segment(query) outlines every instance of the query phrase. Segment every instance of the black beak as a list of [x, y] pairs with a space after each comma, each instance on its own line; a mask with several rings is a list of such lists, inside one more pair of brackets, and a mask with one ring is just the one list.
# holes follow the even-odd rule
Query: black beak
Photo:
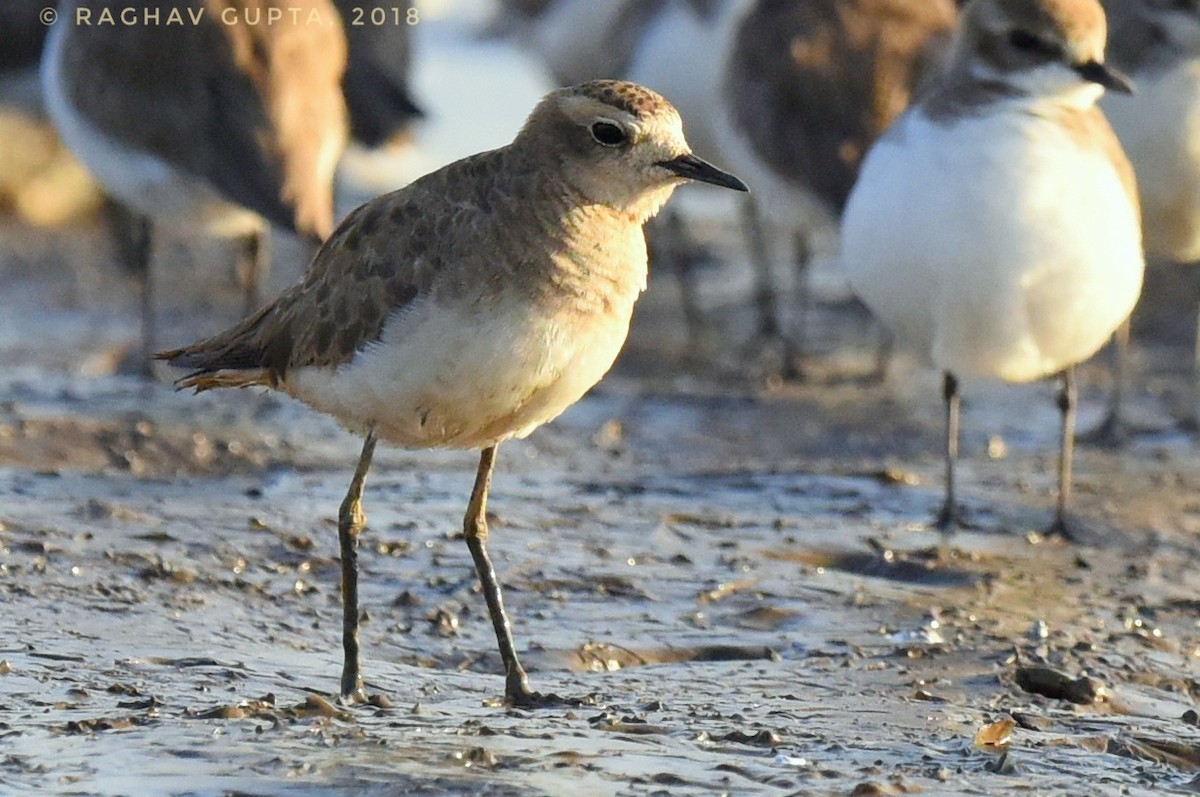
[[687, 179], [703, 182], [744, 192], [749, 192], [748, 187], [738, 178], [719, 169], [694, 155], [688, 154], [666, 161], [660, 162], [659, 166]]
[[1072, 67], [1078, 74], [1086, 80], [1100, 85], [1109, 90], [1125, 94], [1132, 94], [1134, 90], [1132, 81], [1122, 73], [1098, 61], [1089, 61]]

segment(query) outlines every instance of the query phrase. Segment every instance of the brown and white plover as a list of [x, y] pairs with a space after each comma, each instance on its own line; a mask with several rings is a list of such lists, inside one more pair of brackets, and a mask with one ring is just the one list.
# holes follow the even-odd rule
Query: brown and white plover
[[1096, 104], [1104, 90], [1130, 91], [1128, 81], [1104, 63], [1106, 20], [1098, 0], [972, 0], [965, 7], [947, 70], [916, 105], [900, 117], [868, 154], [845, 211], [841, 251], [854, 290], [900, 340], [925, 356], [943, 372], [946, 413], [946, 495], [938, 520], [946, 529], [960, 520], [953, 479], [958, 437], [959, 376], [1025, 382], [1060, 375], [1062, 427], [1058, 504], [1052, 531], [1069, 536], [1068, 514], [1075, 407], [1074, 366], [1093, 355], [1131, 312], [1139, 295], [1144, 271], [1137, 191], [1132, 170], [1114, 134]]
[[452, 164], [354, 210], [318, 253], [303, 280], [240, 324], [207, 340], [157, 356], [192, 372], [177, 384], [198, 389], [263, 385], [288, 393], [366, 437], [360, 460], [339, 515], [343, 586], [345, 658], [340, 690], [347, 699], [363, 696], [359, 663], [356, 544], [365, 520], [361, 508], [363, 485], [377, 440], [413, 448], [483, 449], [464, 523], [464, 532], [484, 593], [506, 671], [505, 698], [512, 705], [536, 705], [545, 701], [530, 689], [515, 648], [498, 581], [488, 554], [485, 507], [498, 444], [525, 436], [576, 402], [611, 366], [626, 338], [634, 302], [645, 286], [647, 269], [643, 227], [684, 180], [697, 180], [744, 191], [742, 182], [690, 154], [678, 113], [662, 96], [628, 82], [596, 81], [552, 92], [539, 103], [512, 144]]
[[[802, 318], [809, 258], [818, 248], [813, 233], [834, 228], [868, 146], [907, 105], [918, 87], [939, 65], [957, 19], [953, 0], [626, 0], [605, 4], [605, 15], [595, 17], [592, 2], [557, 0], [528, 9], [529, 23], [517, 33], [539, 53], [553, 76], [603, 68], [674, 97], [694, 142], [729, 162], [735, 170], [754, 174], [755, 196], [744, 199], [743, 224], [747, 255], [754, 269], [758, 341], [777, 353], [785, 374], [794, 372], [802, 340], [794, 341], [780, 315], [785, 314], [778, 277], [776, 241], [784, 237], [794, 247]], [[686, 317], [704, 320], [690, 268], [691, 255], [679, 258]], [[696, 248], [678, 234], [663, 234], [663, 250], [694, 253]], [[509, 2], [512, 17], [531, 4]], [[706, 329], [692, 328], [692, 339], [701, 339]], [[802, 320], [795, 337], [803, 339]]]
[[340, 85], [345, 62], [345, 40], [337, 14], [328, 0], [184, 0], [168, 6], [128, 0], [97, 5], [64, 0], [47, 42], [41, 69], [47, 108], [65, 142], [112, 196], [133, 212], [126, 225], [118, 225], [119, 241], [143, 283], [143, 347], [153, 343], [152, 276], [149, 269], [151, 223], [243, 240], [247, 306], [255, 308], [268, 258], [264, 236], [267, 223], [323, 240], [334, 227], [333, 177], [346, 137], [345, 108]]
[[[722, 104], [713, 119], [718, 152], [756, 185], [756, 196], [745, 201], [745, 232], [756, 275], [759, 334], [765, 341], [779, 343], [784, 375], [798, 373], [796, 360], [804, 354], [810, 259], [819, 250], [818, 233], [835, 228], [867, 150], [897, 116], [907, 108], [920, 87], [940, 67], [956, 23], [954, 0], [741, 0], [729, 9], [717, 92]], [[792, 247], [792, 261], [796, 269], [797, 323], [790, 333], [780, 317], [787, 305], [781, 300], [774, 264], [784, 259], [774, 255], [780, 237]]]

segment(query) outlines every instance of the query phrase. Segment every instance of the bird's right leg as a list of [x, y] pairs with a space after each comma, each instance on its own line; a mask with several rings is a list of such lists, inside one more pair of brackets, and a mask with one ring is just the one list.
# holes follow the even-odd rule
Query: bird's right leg
[[1198, 308], [1196, 323], [1196, 330], [1193, 348], [1193, 358], [1190, 389], [1188, 394], [1189, 400], [1186, 410], [1186, 414], [1181, 423], [1183, 429], [1195, 435], [1200, 432], [1200, 308]]
[[377, 440], [376, 432], [373, 428], [367, 434], [361, 454], [347, 494], [340, 507], [338, 525], [342, 581], [344, 665], [341, 680], [341, 698], [347, 702], [360, 702], [366, 699], [361, 673], [359, 650], [358, 566], [357, 561], [359, 536], [366, 522], [361, 503], [366, 474], [370, 466]]
[[703, 249], [691, 239], [680, 214], [668, 206], [646, 229], [654, 259], [666, 261], [676, 278], [680, 294], [680, 301], [687, 334], [687, 348], [689, 358], [700, 364], [706, 360], [704, 356], [712, 347], [715, 336], [713, 328], [702, 308], [699, 293], [697, 268], [705, 257]]
[[518, 659], [512, 635], [511, 624], [504, 607], [500, 585], [486, 547], [489, 531], [486, 518], [486, 502], [491, 483], [497, 447], [493, 445], [482, 451], [475, 482], [464, 520], [464, 536], [473, 559], [497, 639], [501, 658], [506, 671], [505, 692], [506, 703], [518, 706], [537, 705], [540, 696], [530, 690], [527, 675]]
[[1111, 373], [1113, 382], [1109, 398], [1109, 405], [1104, 419], [1095, 427], [1080, 436], [1081, 442], [1107, 447], [1117, 447], [1123, 445], [1129, 438], [1130, 431], [1124, 415], [1125, 393], [1130, 352], [1130, 319], [1127, 318], [1115, 332], [1113, 338], [1114, 349]]
[[955, 530], [961, 524], [961, 510], [956, 499], [955, 468], [958, 455], [960, 399], [958, 381], [951, 372], [945, 372], [943, 379], [943, 397], [945, 405], [945, 495], [944, 502], [935, 519], [936, 527], [947, 533]]
[[259, 229], [247, 234], [239, 242], [240, 247], [236, 269], [238, 279], [243, 289], [244, 313], [249, 315], [258, 310], [262, 302], [263, 289], [270, 269], [270, 243], [267, 229]]
[[152, 224], [149, 218], [114, 200], [110, 200], [109, 212], [117, 253], [122, 265], [131, 271], [138, 283], [140, 308], [141, 340], [136, 362], [128, 370], [145, 377], [151, 376], [151, 356], [155, 348], [156, 330], [151, 254]]

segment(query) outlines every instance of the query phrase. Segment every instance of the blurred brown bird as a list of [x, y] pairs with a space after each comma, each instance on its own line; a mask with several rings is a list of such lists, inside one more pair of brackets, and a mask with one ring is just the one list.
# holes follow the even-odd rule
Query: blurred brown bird
[[[151, 223], [179, 230], [197, 230], [243, 240], [242, 272], [248, 309], [259, 304], [259, 288], [269, 261], [265, 235], [267, 223], [321, 241], [334, 229], [333, 176], [346, 139], [346, 112], [340, 86], [346, 60], [346, 44], [339, 18], [329, 0], [182, 0], [168, 9], [144, 0], [119, 0], [98, 7], [70, 0], [62, 3], [43, 55], [42, 74], [47, 107], [65, 142], [129, 214], [117, 224], [119, 247], [142, 282], [142, 346], [148, 354], [154, 338], [150, 259]], [[169, 24], [171, 11], [180, 15], [181, 24]], [[102, 24], [105, 11], [116, 24]]]

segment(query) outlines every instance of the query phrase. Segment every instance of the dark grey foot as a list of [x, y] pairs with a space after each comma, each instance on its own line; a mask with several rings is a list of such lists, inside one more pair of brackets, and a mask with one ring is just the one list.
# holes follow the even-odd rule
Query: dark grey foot
[[967, 526], [964, 509], [956, 503], [944, 503], [935, 516], [933, 522], [934, 527], [947, 535]]
[[505, 704], [517, 708], [530, 709], [595, 706], [599, 705], [595, 696], [591, 695], [581, 698], [570, 698], [551, 693], [542, 693], [533, 691], [529, 688], [527, 677], [522, 669], [506, 677]]
[[345, 707], [362, 706], [369, 706], [379, 708], [393, 708], [393, 703], [384, 693], [369, 693], [362, 687], [349, 693], [342, 693], [337, 696], [337, 704]]
[[1109, 413], [1099, 425], [1077, 436], [1077, 441], [1082, 444], [1091, 446], [1107, 448], [1120, 448], [1128, 444], [1131, 436], [1128, 423], [1119, 416]]
[[134, 345], [122, 352], [115, 365], [115, 373], [119, 375], [138, 377], [147, 380], [154, 380], [154, 374], [151, 357], [146, 351], [144, 346]]
[[515, 708], [530, 709], [538, 709], [572, 707], [594, 707], [600, 705], [597, 699], [593, 694], [581, 698], [565, 697], [552, 693], [543, 693], [526, 690], [515, 694], [506, 694], [505, 704]]
[[778, 330], [761, 330], [743, 346], [742, 355], [746, 363], [757, 372], [765, 375], [768, 380], [779, 379], [786, 382], [802, 381], [807, 375], [803, 366], [804, 359], [799, 345]]
[[1063, 515], [1059, 514], [1042, 534], [1048, 538], [1054, 538], [1073, 543], [1082, 543], [1088, 535], [1087, 525], [1070, 515]]
[[348, 692], [344, 691], [340, 693], [338, 699], [341, 704], [348, 706], [362, 704], [369, 702], [369, 698], [365, 690], [362, 687]]

